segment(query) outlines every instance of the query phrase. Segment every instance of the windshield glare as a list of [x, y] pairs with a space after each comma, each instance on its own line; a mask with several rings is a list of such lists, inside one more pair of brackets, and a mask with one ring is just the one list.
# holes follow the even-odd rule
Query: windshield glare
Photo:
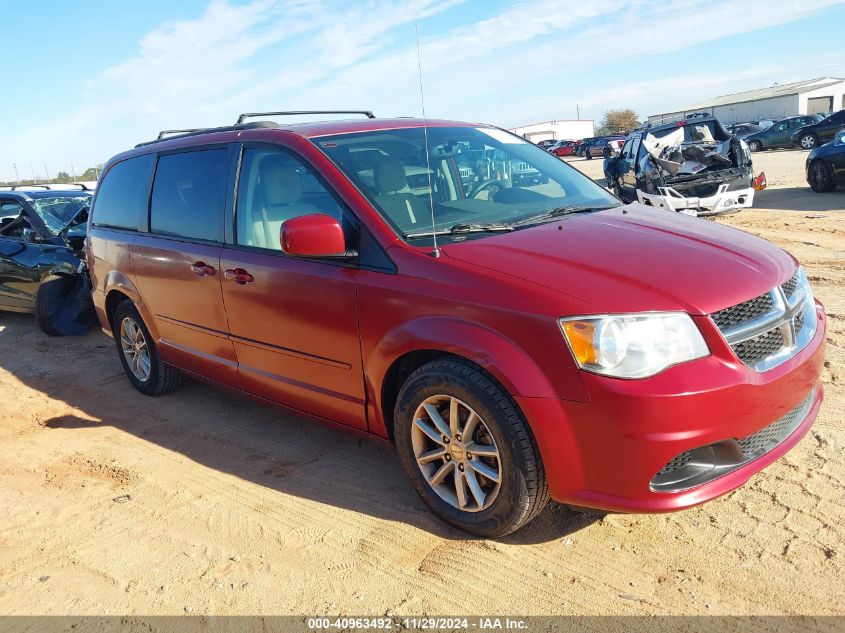
[[52, 234], [57, 235], [70, 223], [81, 209], [90, 205], [91, 195], [82, 196], [61, 196], [41, 197], [31, 200], [31, 204], [37, 214]]
[[[452, 127], [429, 127], [428, 132], [428, 161], [426, 155], [426, 139], [423, 127], [348, 134], [317, 138], [315, 142], [350, 178], [402, 237], [432, 231], [432, 202], [435, 231], [448, 231], [454, 226], [483, 224], [506, 225], [517, 224], [559, 208], [607, 208], [621, 205], [617, 199], [592, 181], [551, 154], [525, 140], [494, 128]], [[454, 239], [467, 239], [467, 234]]]

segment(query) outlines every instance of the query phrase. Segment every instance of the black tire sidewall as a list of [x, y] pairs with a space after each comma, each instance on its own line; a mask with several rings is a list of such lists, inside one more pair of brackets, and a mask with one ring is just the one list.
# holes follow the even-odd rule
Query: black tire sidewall
[[[136, 307], [129, 301], [125, 301], [119, 305], [115, 311], [112, 328], [119, 358], [127, 376], [137, 390], [145, 395], [156, 395], [158, 382], [160, 378], [161, 364], [157, 349], [148, 329]], [[120, 338], [120, 325], [126, 317], [131, 318], [142, 331], [145, 338], [150, 356], [150, 374], [147, 381], [141, 381], [134, 375], [129, 366], [122, 349]]]
[[[823, 161], [817, 158], [810, 166], [810, 183], [812, 190], [818, 193], [827, 193], [833, 191], [834, 187], [830, 167]], [[826, 181], [824, 185], [820, 186], [815, 175], [816, 170], [821, 170], [825, 171]]]
[[[527, 469], [518, 451], [513, 448], [517, 441], [507, 421], [501, 421], [510, 414], [518, 416], [522, 424], [526, 424], [514, 404], [508, 400], [498, 399], [458, 372], [432, 374], [418, 370], [407, 381], [400, 392], [395, 411], [395, 437], [399, 459], [418, 493], [433, 512], [454, 526], [477, 535], [494, 536], [508, 533], [521, 525], [520, 517], [524, 515], [528, 490], [523, 472]], [[411, 438], [413, 415], [420, 403], [428, 397], [441, 394], [457, 397], [472, 407], [485, 423], [496, 443], [499, 452], [503, 479], [497, 497], [489, 508], [479, 512], [466, 512], [459, 510], [443, 500], [432, 490], [416, 463]]]

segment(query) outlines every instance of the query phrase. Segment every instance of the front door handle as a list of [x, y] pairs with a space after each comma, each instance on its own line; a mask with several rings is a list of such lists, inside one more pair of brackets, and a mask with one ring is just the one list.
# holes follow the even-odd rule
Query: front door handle
[[200, 276], [214, 276], [216, 272], [215, 268], [209, 265], [202, 261], [197, 261], [190, 267], [193, 272]]
[[226, 269], [224, 275], [227, 280], [231, 280], [241, 285], [254, 281], [254, 277], [242, 268], [237, 268], [233, 269]]

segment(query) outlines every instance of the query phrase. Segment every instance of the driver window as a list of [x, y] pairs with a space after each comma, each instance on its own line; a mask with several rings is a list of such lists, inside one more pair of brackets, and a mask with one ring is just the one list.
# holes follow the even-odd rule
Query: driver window
[[244, 150], [238, 188], [236, 216], [237, 220], [237, 244], [281, 251], [280, 233], [283, 223], [290, 219], [309, 214], [321, 213], [333, 216], [343, 223], [344, 219], [340, 206], [336, 200], [326, 189], [311, 169], [291, 154], [277, 149], [248, 148]]
[[788, 125], [787, 123], [782, 123], [777, 126], [776, 125], [775, 131], [781, 132], [779, 131], [784, 131], [787, 129]]
[[2, 201], [0, 204], [0, 234], [9, 237], [19, 237], [23, 228], [31, 228], [31, 226], [25, 217], [21, 219], [21, 215], [24, 210], [22, 205], [15, 201]]

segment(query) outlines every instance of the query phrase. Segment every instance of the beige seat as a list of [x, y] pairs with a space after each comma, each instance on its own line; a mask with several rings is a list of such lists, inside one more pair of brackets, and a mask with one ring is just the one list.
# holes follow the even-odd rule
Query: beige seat
[[253, 233], [255, 245], [265, 248], [281, 250], [280, 235], [282, 225], [286, 220], [308, 214], [320, 212], [312, 205], [301, 202], [302, 188], [300, 174], [289, 166], [286, 157], [278, 154], [268, 154], [262, 158], [258, 166], [259, 175], [257, 207], [253, 214]]
[[408, 188], [407, 179], [403, 165], [396, 157], [384, 156], [377, 161], [374, 167], [374, 183], [376, 190], [376, 200], [378, 204], [391, 220], [400, 227], [409, 227], [425, 222], [426, 218], [430, 218], [430, 211], [425, 203], [418, 197], [406, 191], [401, 191]]

